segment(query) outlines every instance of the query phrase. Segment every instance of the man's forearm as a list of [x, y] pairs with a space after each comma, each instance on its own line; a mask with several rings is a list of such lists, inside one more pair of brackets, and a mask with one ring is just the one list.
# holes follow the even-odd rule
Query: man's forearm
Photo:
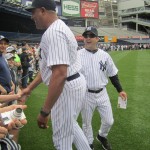
[[34, 80], [32, 81], [28, 87], [31, 91], [39, 85], [42, 81], [41, 75], [40, 72], [39, 72]]
[[45, 102], [43, 107], [44, 111], [49, 112], [50, 112], [50, 111], [55, 103], [59, 97], [63, 89], [66, 79], [66, 78], [61, 76], [57, 78], [58, 79], [52, 77], [50, 81], [49, 87], [48, 90], [48, 94]]
[[119, 93], [123, 91], [122, 87], [117, 74], [111, 77], [109, 77], [111, 81], [111, 82]]
[[19, 99], [21, 96], [18, 94], [15, 94], [11, 95], [0, 95], [0, 102], [8, 102], [12, 100]]
[[62, 92], [67, 76], [67, 65], [60, 65], [58, 66], [54, 66], [52, 69], [52, 73], [49, 84], [48, 90], [48, 94], [45, 102], [43, 107], [43, 111], [47, 112], [48, 113], [49, 113], [55, 103], [58, 99], [60, 95]]

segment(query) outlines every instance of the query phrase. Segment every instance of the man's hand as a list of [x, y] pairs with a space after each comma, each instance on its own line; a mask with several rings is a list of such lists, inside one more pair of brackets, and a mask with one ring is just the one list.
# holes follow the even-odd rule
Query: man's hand
[[25, 103], [27, 99], [30, 95], [31, 93], [31, 91], [28, 87], [24, 89], [20, 91], [19, 90], [19, 94], [22, 96], [18, 99], [18, 104], [25, 104]]
[[29, 96], [25, 95], [23, 96], [21, 96], [17, 101], [18, 104], [20, 105], [24, 105], [26, 101]]
[[27, 120], [25, 119], [20, 120], [16, 119], [15, 119], [10, 123], [8, 124], [7, 129], [10, 130], [14, 130], [22, 128], [26, 123], [27, 125]]
[[[27, 120], [25, 119], [20, 120], [18, 119], [13, 119], [15, 120], [11, 120], [13, 121], [6, 126], [4, 127], [9, 130], [15, 129], [18, 129], [22, 127], [26, 124], [27, 124]], [[10, 105], [10, 106], [2, 108], [0, 108], [0, 113], [10, 111], [15, 109], [18, 108], [24, 109], [28, 107], [25, 105]]]
[[40, 114], [39, 113], [37, 120], [37, 121], [39, 128], [46, 129], [50, 126], [46, 125], [48, 124], [49, 117], [50, 116], [44, 117]]
[[28, 97], [31, 93], [31, 91], [29, 87], [26, 88], [22, 90], [22, 95], [27, 95]]
[[5, 137], [8, 133], [8, 131], [5, 127], [1, 127], [0, 125], [0, 139], [5, 138]]
[[128, 99], [127, 98], [127, 95], [125, 91], [123, 91], [119, 93], [119, 96], [124, 100]]

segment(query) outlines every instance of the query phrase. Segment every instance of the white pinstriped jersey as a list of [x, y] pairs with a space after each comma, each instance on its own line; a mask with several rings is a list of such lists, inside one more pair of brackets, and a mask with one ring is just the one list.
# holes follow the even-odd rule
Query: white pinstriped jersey
[[81, 61], [82, 67], [81, 71], [85, 77], [87, 82], [87, 87], [88, 89], [97, 90], [101, 88], [103, 88], [107, 85], [108, 81], [108, 77], [109, 77], [113, 76], [117, 74], [118, 70], [115, 65], [112, 59], [108, 53], [100, 49], [95, 53], [94, 54], [88, 51], [84, 48], [78, 51], [78, 53], [79, 57]]
[[50, 77], [51, 73], [51, 66], [60, 64], [64, 64], [68, 65], [67, 76], [73, 75], [81, 69], [81, 65], [77, 60], [77, 46], [78, 46], [75, 38], [69, 27], [67, 27], [65, 23], [59, 19], [57, 19], [54, 23], [49, 26], [49, 27], [45, 32], [42, 37], [40, 45], [41, 57], [40, 60], [40, 69], [43, 82], [47, 85], [49, 84]]

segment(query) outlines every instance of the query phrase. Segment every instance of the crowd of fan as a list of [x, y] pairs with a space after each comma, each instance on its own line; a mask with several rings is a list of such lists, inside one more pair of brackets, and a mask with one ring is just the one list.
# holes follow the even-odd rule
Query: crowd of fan
[[[98, 45], [98, 49], [99, 48], [105, 51], [117, 51], [132, 50], [137, 50], [150, 49], [150, 44], [133, 44], [123, 45], [124, 44], [121, 45], [113, 43], [115, 44], [104, 44], [106, 43], [102, 44], [104, 43], [99, 43]], [[83, 48], [85, 46], [79, 46], [78, 49], [79, 50]]]
[[[15, 72], [15, 75], [17, 79], [18, 84], [23, 88], [26, 88], [29, 83], [32, 82], [33, 78], [33, 75], [37, 73], [39, 68], [38, 66], [39, 54], [38, 56], [39, 47], [38, 43], [34, 45], [30, 45], [26, 43], [21, 43], [17, 44], [10, 44], [10, 45], [6, 50], [7, 54], [6, 55], [6, 59], [8, 60], [10, 59], [10, 55], [14, 57], [14, 58], [11, 57], [13, 62], [11, 62], [10, 70], [14, 70], [12, 71]], [[8, 55], [8, 59], [7, 57]], [[8, 62], [9, 64], [9, 61]]]
[[[26, 118], [20, 119], [12, 119], [11, 122], [5, 125], [4, 123], [6, 118], [5, 117], [3, 121], [2, 113], [7, 112], [14, 110], [18, 108], [24, 109], [28, 106], [25, 105], [25, 101], [26, 97], [24, 97], [21, 91], [21, 89], [26, 88], [29, 83], [33, 80], [33, 75], [37, 73], [38, 71], [38, 62], [39, 54], [38, 56], [39, 44], [29, 45], [26, 43], [17, 44], [15, 43], [10, 43], [8, 39], [3, 36], [0, 35], [0, 118], [0, 149], [6, 150], [10, 149], [11, 150], [20, 150], [21, 148], [19, 144], [18, 143], [19, 129], [23, 127], [27, 122]], [[9, 116], [7, 119], [8, 120]]]

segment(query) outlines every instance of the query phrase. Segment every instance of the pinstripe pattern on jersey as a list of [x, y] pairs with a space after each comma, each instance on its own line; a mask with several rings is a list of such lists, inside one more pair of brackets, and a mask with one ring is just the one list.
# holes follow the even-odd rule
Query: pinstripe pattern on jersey
[[78, 124], [76, 120], [82, 107], [83, 101], [85, 95], [86, 87], [86, 83], [84, 78], [82, 74], [81, 77], [78, 78], [69, 82], [66, 82], [62, 93], [57, 101], [53, 107], [51, 111], [51, 116], [53, 131], [53, 138], [54, 144], [57, 150], [71, 150], [72, 148], [72, 143], [74, 143], [78, 150], [90, 150], [90, 148], [89, 146], [86, 138]]
[[66, 26], [64, 22], [58, 19], [51, 25], [49, 27], [45, 32], [42, 37], [40, 45], [41, 51], [41, 58], [43, 59], [40, 59], [40, 69], [42, 73], [42, 78], [45, 84], [46, 82], [47, 86], [49, 84], [50, 74], [49, 72], [51, 68], [51, 66], [61, 64], [65, 64], [69, 66], [68, 68], [67, 75], [68, 76], [72, 75], [79, 71], [81, 67], [81, 66], [77, 58], [77, 43], [75, 38], [69, 27]]
[[86, 92], [84, 106], [83, 104], [82, 114], [81, 112], [83, 121], [82, 127], [85, 134], [88, 140], [89, 144], [92, 144], [94, 139], [93, 137], [92, 122], [92, 118], [94, 110], [97, 109], [99, 111], [101, 118], [101, 126], [99, 132], [100, 135], [104, 137], [107, 137], [109, 131], [113, 123], [114, 119], [113, 120], [113, 115], [110, 101], [109, 96], [108, 96], [106, 88], [104, 88], [103, 91], [97, 94], [93, 93]]
[[99, 93], [91, 93], [87, 91], [85, 96], [83, 108], [81, 112], [82, 116], [83, 123], [82, 126], [84, 133], [86, 136], [88, 140], [89, 144], [92, 144], [94, 139], [93, 137], [92, 124], [92, 118], [94, 110], [96, 109], [99, 111], [101, 118], [101, 126], [99, 130], [99, 135], [105, 137], [107, 136], [110, 129], [114, 121], [112, 111], [110, 100], [105, 87], [108, 83], [108, 78], [117, 74], [118, 70], [115, 65], [109, 54], [100, 49], [95, 53], [92, 53], [83, 48], [77, 52], [81, 61], [82, 67], [81, 71], [85, 77], [87, 82], [87, 88], [93, 90], [97, 90], [101, 88], [103, 88], [103, 90]]
[[78, 56], [81, 60], [82, 67], [81, 71], [84, 75], [86, 79], [88, 88], [89, 89], [97, 90], [106, 86], [108, 82], [108, 78], [106, 77], [110, 77], [113, 76], [117, 74], [118, 70], [115, 65], [110, 56], [108, 53], [100, 49], [95, 53], [94, 54], [89, 52], [84, 48], [78, 51]]
[[[61, 94], [51, 110], [51, 116], [53, 132], [53, 139], [54, 145], [57, 150], [72, 150], [72, 143], [74, 142], [76, 147], [80, 150], [90, 150], [87, 140], [83, 132], [77, 123], [76, 119], [81, 109], [86, 88], [85, 78], [81, 75], [80, 77], [73, 80], [65, 83], [63, 90]], [[42, 37], [40, 45], [41, 50], [40, 69], [42, 79], [45, 84], [48, 85], [50, 80], [51, 74], [51, 66], [55, 65], [64, 64], [68, 66], [67, 71], [67, 76], [70, 76], [76, 73], [81, 69], [81, 65], [79, 60], [77, 56], [77, 43], [73, 34], [69, 28], [65, 24], [65, 23], [58, 19], [52, 24], [49, 27], [45, 32]]]

